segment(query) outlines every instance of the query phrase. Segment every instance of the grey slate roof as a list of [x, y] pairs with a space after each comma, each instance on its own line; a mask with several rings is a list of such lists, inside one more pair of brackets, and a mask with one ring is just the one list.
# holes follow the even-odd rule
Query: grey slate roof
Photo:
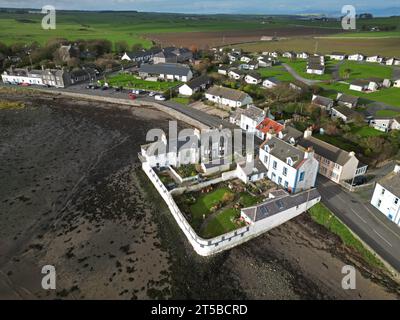
[[337, 105], [339, 106], [332, 107], [332, 109], [334, 109], [338, 111], [340, 113], [348, 118], [355, 118], [358, 114], [358, 113], [349, 108], [345, 106]]
[[268, 140], [264, 143], [263, 147], [267, 146], [271, 149], [269, 153], [277, 158], [282, 161], [286, 163], [287, 158], [291, 158], [293, 162], [291, 167], [294, 167], [303, 160], [305, 155], [304, 151], [303, 151], [292, 145], [276, 137], [272, 137], [272, 138]]
[[356, 105], [358, 102], [359, 98], [357, 97], [345, 94], [341, 94], [337, 99], [338, 102], [349, 103], [353, 105]]
[[189, 67], [186, 65], [175, 63], [160, 63], [158, 64], [142, 64], [139, 70], [139, 72], [143, 73], [154, 74], [165, 74], [183, 76], [188, 76], [191, 71]]
[[211, 83], [211, 78], [205, 74], [195, 78], [185, 84], [187, 85], [192, 89], [200, 88], [201, 86], [206, 85]]
[[242, 114], [253, 120], [257, 121], [259, 118], [264, 117], [265, 113], [263, 110], [255, 106], [250, 105], [244, 110]]
[[331, 105], [333, 105], [333, 100], [329, 98], [317, 95], [312, 101], [313, 104], [317, 104], [318, 105], [327, 107]]
[[379, 181], [379, 184], [387, 190], [393, 194], [399, 197], [400, 197], [400, 174], [398, 173], [392, 172], [386, 176]]
[[219, 96], [226, 99], [234, 101], [243, 101], [245, 98], [250, 97], [245, 93], [241, 91], [224, 87], [218, 86], [214, 86], [209, 89], [208, 88], [207, 94], [209, 94], [215, 96]]
[[268, 199], [268, 200], [256, 206], [243, 209], [242, 208], [242, 212], [248, 216], [253, 222], [256, 222], [264, 219], [302, 204], [320, 197], [320, 195], [317, 189], [312, 189], [307, 191], [293, 195], [286, 194], [281, 196], [278, 195], [277, 197]]

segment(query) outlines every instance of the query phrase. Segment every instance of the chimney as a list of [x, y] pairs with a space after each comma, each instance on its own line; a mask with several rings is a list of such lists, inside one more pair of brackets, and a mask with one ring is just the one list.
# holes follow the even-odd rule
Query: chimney
[[306, 159], [313, 158], [314, 156], [314, 151], [312, 147], [309, 147], [305, 152], [304, 159]]
[[310, 127], [306, 129], [304, 133], [304, 138], [306, 139], [312, 136], [312, 127]]
[[352, 151], [350, 152], [349, 153], [350, 158], [351, 157], [355, 157], [355, 153], [356, 152]]
[[396, 164], [394, 170], [394, 171], [396, 174], [400, 174], [400, 164]]

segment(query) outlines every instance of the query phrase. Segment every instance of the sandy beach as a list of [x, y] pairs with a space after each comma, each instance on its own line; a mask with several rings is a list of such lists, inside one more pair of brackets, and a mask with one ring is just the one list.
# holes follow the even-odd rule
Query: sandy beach
[[[209, 258], [198, 257], [193, 251], [160, 197], [142, 172], [137, 154], [148, 130], [156, 127], [167, 130], [169, 116], [151, 108], [120, 109], [115, 105], [73, 100], [49, 95], [27, 94], [23, 97], [10, 93], [1, 94], [0, 99], [25, 102], [25, 108], [0, 110], [0, 293], [0, 299], [150, 299], [161, 298], [188, 299], [399, 299], [400, 286], [384, 272], [365, 265], [357, 253], [343, 246], [339, 239], [312, 221], [306, 213], [291, 221], [241, 246]], [[41, 267], [48, 264], [54, 265], [57, 273], [57, 290], [48, 291], [41, 289]], [[357, 268], [357, 290], [343, 290], [341, 286], [341, 268], [349, 263]]]

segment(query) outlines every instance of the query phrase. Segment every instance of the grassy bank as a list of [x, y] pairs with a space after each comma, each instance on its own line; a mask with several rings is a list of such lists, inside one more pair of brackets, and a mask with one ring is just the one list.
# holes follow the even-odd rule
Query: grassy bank
[[25, 105], [24, 104], [20, 102], [16, 102], [2, 101], [0, 99], [0, 110], [11, 109], [21, 109], [25, 107]]
[[345, 225], [336, 218], [330, 210], [321, 203], [319, 203], [311, 208], [309, 212], [313, 220], [322, 225], [335, 234], [340, 238], [343, 244], [357, 251], [363, 258], [367, 262], [371, 265], [375, 267], [382, 268], [384, 267], [383, 263], [369, 250], [363, 245], [361, 241], [356, 238]]

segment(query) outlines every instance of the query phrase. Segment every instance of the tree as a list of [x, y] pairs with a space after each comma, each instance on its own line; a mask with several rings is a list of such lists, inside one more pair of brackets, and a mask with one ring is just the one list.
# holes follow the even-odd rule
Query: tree
[[137, 44], [133, 44], [131, 48], [131, 49], [133, 52], [142, 50], [143, 49], [143, 45], [140, 43], [135, 43]]
[[349, 79], [350, 75], [352, 71], [350, 68], [346, 68], [344, 71], [344, 77], [345, 79]]
[[115, 51], [118, 53], [123, 53], [127, 51], [128, 51], [129, 47], [128, 43], [126, 41], [120, 40], [122, 41], [116, 41], [115, 44]]

